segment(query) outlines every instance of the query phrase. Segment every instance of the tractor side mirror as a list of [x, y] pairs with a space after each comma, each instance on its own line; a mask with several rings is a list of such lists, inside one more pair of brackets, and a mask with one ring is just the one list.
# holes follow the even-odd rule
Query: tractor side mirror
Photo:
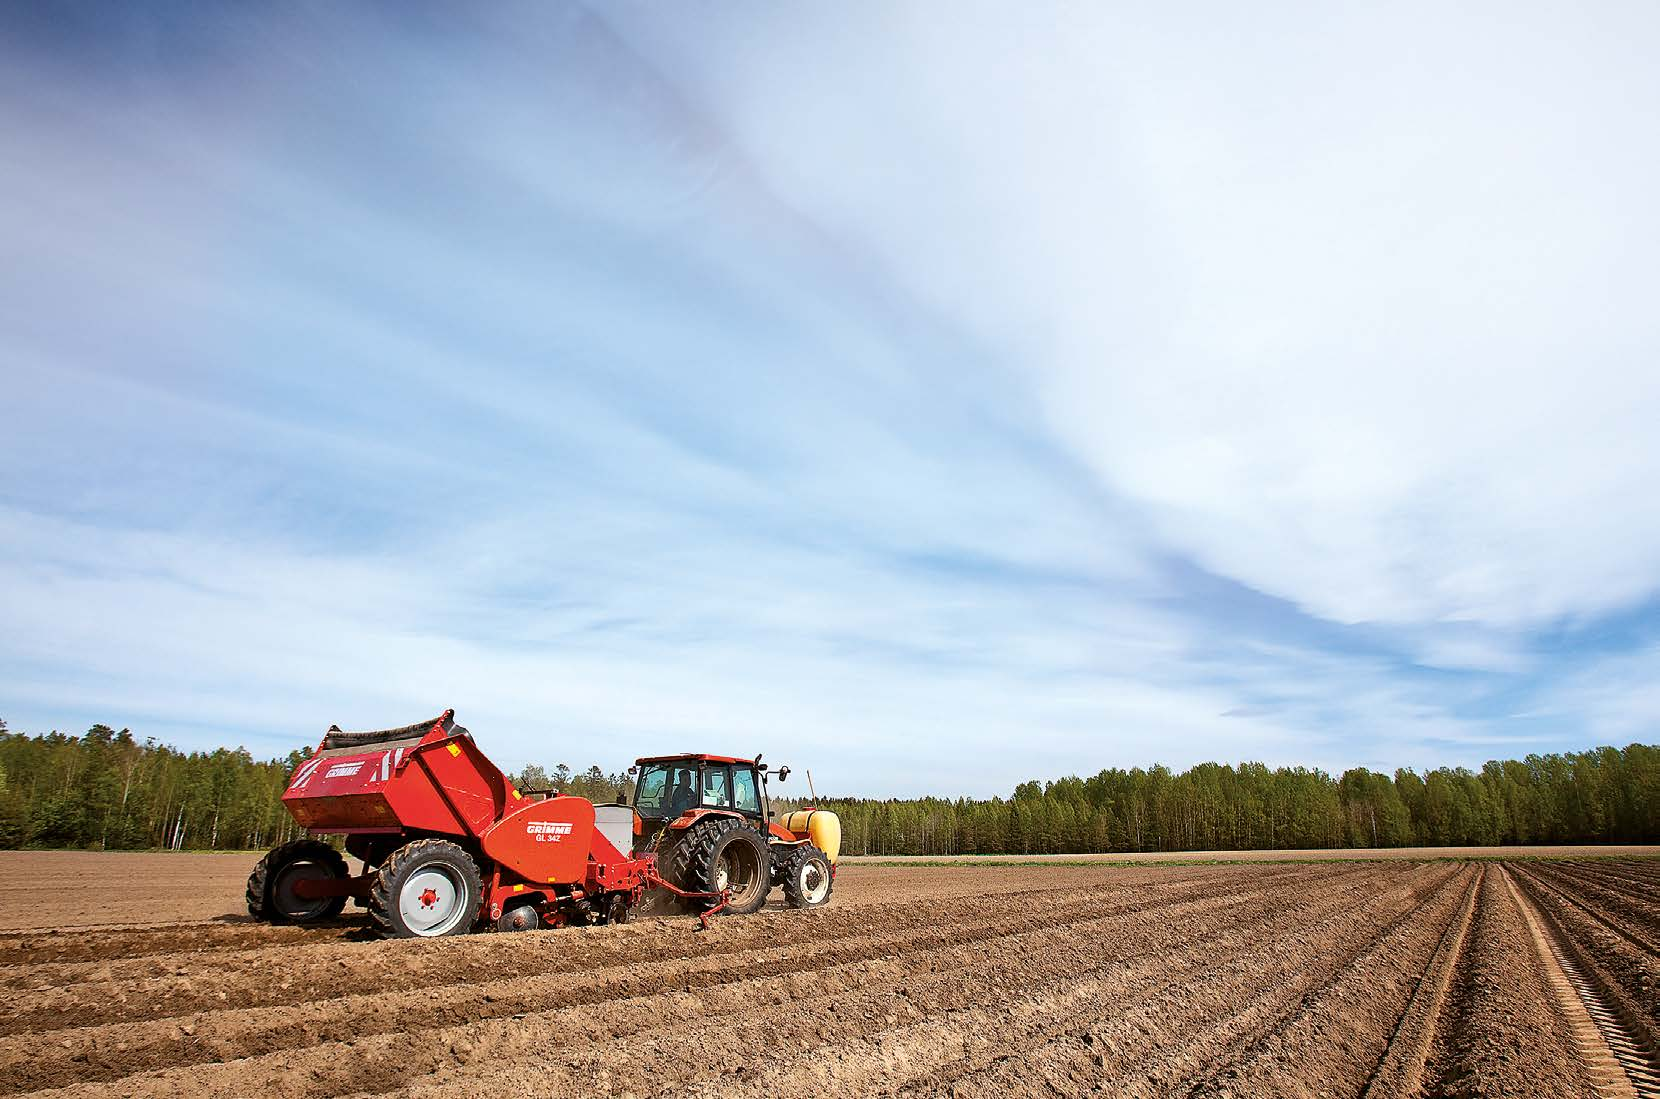
[[783, 766], [778, 769], [778, 779], [781, 783], [785, 781], [790, 771], [789, 766]]
[[626, 773], [631, 776], [636, 775], [638, 771], [638, 765], [632, 765], [627, 768]]

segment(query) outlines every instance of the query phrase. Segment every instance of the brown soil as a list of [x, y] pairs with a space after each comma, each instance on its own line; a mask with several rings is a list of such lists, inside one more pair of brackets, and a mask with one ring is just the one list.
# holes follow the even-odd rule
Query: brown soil
[[1528, 933], [1520, 907], [1501, 879], [1504, 872], [1495, 868], [1484, 875], [1480, 900], [1475, 908], [1467, 944], [1455, 974], [1451, 997], [1427, 1068], [1432, 1094], [1506, 1097], [1523, 1094], [1581, 1095], [1591, 1093], [1585, 1067], [1577, 1055], [1567, 1022], [1559, 1012], [1539, 1012], [1526, 1018], [1526, 1025], [1515, 1026], [1516, 1003], [1548, 1004], [1552, 1000], [1543, 960], [1528, 945]]
[[[706, 933], [691, 919], [651, 919], [624, 926], [416, 941], [372, 941], [360, 916], [311, 930], [254, 925], [238, 909], [249, 856], [0, 855], [0, 888], [10, 929], [0, 936], [0, 1094], [170, 1096], [552, 1093], [755, 1096], [814, 1094], [1235, 1096], [1574, 1095], [1637, 1080], [1655, 1010], [1660, 863], [1640, 859], [1518, 863], [1382, 861], [1208, 866], [844, 866], [827, 909], [718, 919]], [[1571, 991], [1559, 953], [1640, 1055], [1617, 1062]]]
[[1660, 845], [1576, 845], [1572, 846], [1450, 847], [1295, 849], [1237, 851], [1199, 851], [1083, 854], [916, 856], [855, 856], [842, 860], [847, 863], [922, 864], [941, 862], [966, 865], [991, 865], [1013, 863], [1117, 863], [1343, 861], [1365, 860], [1420, 861], [1447, 859], [1500, 859], [1561, 858], [1600, 859], [1619, 857], [1642, 859], [1660, 856]]

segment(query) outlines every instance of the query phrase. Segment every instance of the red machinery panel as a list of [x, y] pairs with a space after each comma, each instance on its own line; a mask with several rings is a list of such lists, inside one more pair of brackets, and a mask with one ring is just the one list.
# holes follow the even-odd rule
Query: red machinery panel
[[503, 815], [511, 798], [506, 778], [475, 746], [470, 737], [451, 737], [440, 741], [424, 743], [412, 752], [413, 764], [406, 767], [403, 778], [387, 789], [387, 797], [404, 827], [479, 836]]
[[327, 737], [316, 753], [297, 769], [282, 799], [297, 822], [311, 830], [328, 832], [419, 830], [442, 834], [480, 835], [521, 799], [501, 773], [477, 748], [468, 734], [452, 723], [449, 712], [426, 728], [411, 727], [411, 735], [359, 746], [331, 747]]
[[319, 752], [296, 770], [282, 799], [298, 824], [314, 829], [397, 829], [402, 823], [385, 796], [388, 783], [401, 768], [412, 744], [356, 752]]
[[485, 854], [513, 872], [535, 883], [569, 884], [585, 881], [589, 854], [594, 834], [594, 804], [584, 798], [561, 796], [539, 801], [527, 802], [525, 807], [504, 818], [483, 834], [482, 843]]

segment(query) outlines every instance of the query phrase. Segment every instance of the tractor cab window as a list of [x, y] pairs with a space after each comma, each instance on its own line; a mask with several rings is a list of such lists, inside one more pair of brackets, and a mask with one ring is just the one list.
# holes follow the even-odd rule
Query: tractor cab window
[[697, 775], [695, 767], [682, 764], [648, 764], [641, 768], [636, 787], [635, 807], [642, 817], [659, 818], [675, 817], [697, 804]]
[[732, 808], [732, 803], [728, 772], [728, 768], [723, 765], [707, 765], [704, 772], [703, 805], [709, 807]]
[[734, 793], [734, 807], [741, 812], [760, 816], [761, 811], [754, 770], [748, 767], [733, 767]]

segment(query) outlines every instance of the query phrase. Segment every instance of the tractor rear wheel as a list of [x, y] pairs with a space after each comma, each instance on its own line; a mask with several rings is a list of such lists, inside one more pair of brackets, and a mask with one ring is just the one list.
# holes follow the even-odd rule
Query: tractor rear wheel
[[791, 906], [800, 909], [818, 907], [828, 902], [833, 886], [833, 874], [828, 858], [821, 850], [809, 843], [803, 843], [792, 850], [784, 864], [782, 885], [786, 899]]
[[481, 906], [482, 886], [478, 867], [466, 851], [450, 841], [422, 838], [395, 850], [376, 871], [369, 893], [368, 907], [372, 919], [383, 934], [398, 938], [431, 937], [465, 933], [471, 929]]
[[339, 916], [345, 905], [346, 896], [307, 898], [298, 896], [294, 887], [301, 881], [349, 878], [346, 860], [337, 850], [321, 840], [302, 838], [276, 847], [259, 860], [248, 879], [246, 890], [247, 908], [253, 918], [274, 923], [307, 923]]
[[[748, 914], [758, 911], [765, 903], [772, 877], [771, 852], [767, 843], [757, 831], [738, 817], [709, 817], [688, 829], [673, 850], [676, 884], [689, 891], [715, 893], [730, 890], [729, 900], [723, 911], [735, 914]], [[704, 908], [714, 907], [716, 900], [701, 901]]]

